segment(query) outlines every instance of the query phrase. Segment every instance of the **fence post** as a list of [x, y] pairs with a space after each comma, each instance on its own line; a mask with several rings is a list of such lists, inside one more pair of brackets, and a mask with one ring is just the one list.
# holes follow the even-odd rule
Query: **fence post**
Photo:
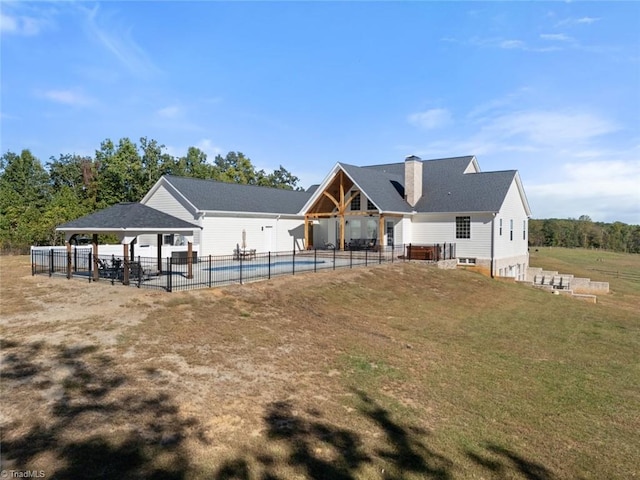
[[36, 275], [35, 274], [35, 264], [34, 260], [35, 256], [35, 252], [32, 248], [31, 253], [31, 262], [32, 276]]
[[139, 254], [138, 259], [138, 274], [137, 287], [140, 288], [141, 284], [142, 275], [143, 271], [143, 268], [141, 262], [141, 258]]
[[349, 253], [350, 259], [350, 263], [349, 268], [352, 268], [353, 261], [352, 260], [353, 254], [353, 250], [349, 250], [350, 254]]
[[314, 248], [314, 273], [318, 272], [317, 271], [317, 248]]
[[269, 251], [268, 254], [268, 279], [271, 279], [271, 251]]
[[365, 267], [368, 266], [368, 249], [365, 249]]
[[53, 276], [52, 275], [54, 271], [54, 253], [53, 249], [50, 249], [49, 252], [50, 252], [49, 271], [49, 276]]
[[336, 268], [336, 249], [334, 246], [333, 253], [333, 270], [337, 269]]
[[91, 283], [93, 274], [92, 272], [93, 270], [93, 262], [92, 255], [93, 255], [92, 251], [89, 251], [88, 256], [88, 263], [89, 261], [88, 267], [88, 271], [89, 283]]
[[239, 283], [242, 284], [243, 284], [243, 275], [242, 277], [243, 271], [243, 255], [240, 254], [239, 257]]
[[167, 287], [166, 287], [168, 292], [172, 292], [172, 270], [171, 257], [167, 257], [167, 270], [166, 268], [167, 274]]
[[294, 244], [293, 252], [292, 269], [292, 275], [295, 275], [295, 242]]
[[382, 250], [383, 246], [382, 245], [378, 245], [378, 251], [379, 255], [378, 256], [379, 264], [382, 264]]
[[208, 261], [209, 272], [208, 275], [208, 285], [210, 289], [212, 286], [212, 257], [210, 253]]

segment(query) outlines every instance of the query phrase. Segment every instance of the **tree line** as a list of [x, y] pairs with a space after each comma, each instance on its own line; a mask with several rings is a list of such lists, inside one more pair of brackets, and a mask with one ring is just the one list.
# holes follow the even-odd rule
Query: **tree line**
[[530, 219], [529, 224], [529, 246], [552, 246], [572, 248], [586, 248], [603, 249], [612, 251], [632, 253], [640, 253], [640, 225], [630, 225], [620, 222], [607, 223], [601, 222], [593, 222], [589, 216], [583, 215], [576, 219]]
[[63, 242], [63, 236], [55, 231], [56, 226], [118, 203], [139, 201], [161, 176], [165, 174], [279, 188], [300, 190], [298, 178], [281, 166], [272, 172], [256, 169], [250, 159], [240, 152], [230, 152], [225, 156], [217, 155], [212, 162], [208, 161], [206, 153], [196, 147], [189, 147], [185, 155], [177, 157], [166, 153], [166, 147], [155, 140], [142, 137], [137, 144], [126, 137], [115, 143], [109, 139], [103, 141], [93, 157], [73, 154], [60, 154], [57, 158], [52, 156], [45, 165], [26, 148], [19, 154], [8, 151], [0, 157], [0, 248], [4, 251], [27, 251], [30, 245], [54, 245]]

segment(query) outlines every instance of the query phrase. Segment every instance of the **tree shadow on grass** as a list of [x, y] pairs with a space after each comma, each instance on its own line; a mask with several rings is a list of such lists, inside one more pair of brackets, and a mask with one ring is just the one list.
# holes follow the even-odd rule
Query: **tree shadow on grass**
[[[359, 414], [369, 421], [385, 445], [368, 453], [361, 434], [341, 426], [335, 425], [323, 419], [320, 412], [313, 410], [304, 413], [296, 412], [293, 403], [282, 401], [273, 403], [268, 406], [263, 418], [269, 443], [262, 449], [239, 456], [224, 463], [218, 470], [214, 478], [218, 480], [283, 480], [291, 475], [317, 480], [351, 480], [363, 477], [363, 468], [370, 477], [377, 470], [377, 477], [387, 480], [404, 479], [408, 473], [414, 478], [447, 479], [451, 477], [449, 471], [452, 464], [447, 458], [430, 450], [425, 444], [426, 430], [404, 425], [394, 419], [391, 413], [363, 392], [354, 391], [359, 401]], [[282, 474], [283, 470], [291, 473]]]
[[485, 469], [489, 470], [492, 474], [498, 478], [511, 477], [517, 476], [529, 480], [554, 480], [557, 478], [552, 471], [541, 464], [533, 461], [522, 456], [509, 449], [493, 444], [487, 444], [485, 447], [487, 454], [479, 454], [469, 450], [466, 451], [466, 455], [474, 462]]
[[3, 468], [17, 470], [44, 470], [48, 478], [89, 478], [112, 479], [142, 478], [183, 479], [190, 468], [184, 441], [190, 436], [204, 442], [204, 438], [196, 420], [183, 418], [172, 396], [164, 392], [150, 392], [135, 385], [134, 379], [124, 374], [109, 356], [102, 355], [95, 346], [68, 347], [47, 345], [43, 342], [27, 344], [4, 340], [0, 344], [3, 359], [0, 371], [5, 406], [14, 409], [12, 419], [2, 433]]

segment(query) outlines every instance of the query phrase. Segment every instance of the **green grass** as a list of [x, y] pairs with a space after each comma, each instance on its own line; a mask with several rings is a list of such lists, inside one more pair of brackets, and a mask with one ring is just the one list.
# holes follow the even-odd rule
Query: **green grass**
[[563, 273], [572, 274], [577, 277], [586, 277], [596, 281], [609, 282], [612, 295], [601, 297], [606, 302], [611, 300], [620, 306], [625, 305], [631, 308], [640, 309], [640, 255], [585, 249], [572, 249], [552, 247], [538, 247], [530, 252], [530, 263], [532, 267], [538, 267]]

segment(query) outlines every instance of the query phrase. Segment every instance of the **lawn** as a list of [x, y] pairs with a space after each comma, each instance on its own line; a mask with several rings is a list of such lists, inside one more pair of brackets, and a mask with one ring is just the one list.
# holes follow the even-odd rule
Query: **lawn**
[[[532, 264], [611, 282], [612, 293], [592, 304], [464, 271], [443, 271], [417, 263], [305, 274], [252, 284], [172, 294], [58, 278], [30, 277], [28, 257], [1, 257], [2, 359], [2, 469], [45, 471], [47, 478], [324, 479], [466, 479], [477, 478], [570, 479], [631, 478], [639, 476], [640, 414], [640, 320], [637, 309], [640, 294], [632, 279], [600, 277], [590, 270], [589, 253], [606, 259], [601, 270], [612, 270], [613, 259], [600, 252], [580, 252], [582, 260], [573, 260], [573, 251], [532, 252]], [[639, 260], [635, 256], [622, 256], [620, 267]]]

